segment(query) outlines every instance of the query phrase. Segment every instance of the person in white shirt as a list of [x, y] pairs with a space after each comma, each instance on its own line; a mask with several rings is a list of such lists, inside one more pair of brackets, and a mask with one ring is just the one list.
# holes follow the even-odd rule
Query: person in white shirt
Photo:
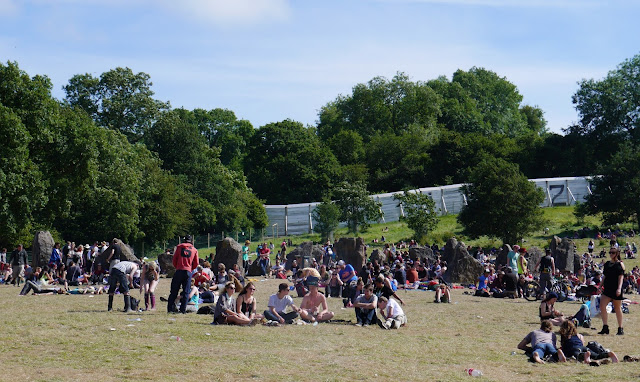
[[379, 321], [379, 325], [384, 329], [396, 329], [406, 324], [407, 323], [407, 319], [402, 308], [399, 303], [392, 298], [387, 299], [386, 297], [382, 296], [378, 299], [378, 307], [381, 315], [381, 319]]

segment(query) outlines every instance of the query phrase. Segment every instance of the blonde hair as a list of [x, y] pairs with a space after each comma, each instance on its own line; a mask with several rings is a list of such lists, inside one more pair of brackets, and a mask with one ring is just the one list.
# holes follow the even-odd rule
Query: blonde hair
[[305, 268], [301, 271], [303, 271], [303, 277], [313, 276], [314, 277], [320, 278], [320, 275], [317, 269], [309, 267], [307, 268]]

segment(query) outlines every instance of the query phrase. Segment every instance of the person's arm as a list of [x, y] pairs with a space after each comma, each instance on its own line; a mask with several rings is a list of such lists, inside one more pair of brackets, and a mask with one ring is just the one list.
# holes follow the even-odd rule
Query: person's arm
[[[624, 277], [624, 273], [623, 273], [621, 273], [618, 277], [618, 287], [616, 291], [616, 296], [620, 296], [622, 292], [622, 285]], [[623, 267], [623, 272], [624, 272], [624, 268]]]
[[236, 299], [236, 312], [241, 312], [242, 302], [244, 299], [244, 295], [240, 296]]
[[190, 293], [189, 294], [188, 299], [194, 298], [192, 297], [198, 292], [198, 288], [194, 286], [191, 289]]
[[195, 254], [193, 257], [192, 261], [191, 270], [192, 272], [198, 267], [199, 263], [199, 259], [197, 250], [194, 247]]
[[144, 270], [144, 266], [141, 272], [140, 282], [140, 286], [139, 289], [140, 293], [142, 293], [146, 279], [146, 273]]
[[556, 271], [555, 262], [553, 258], [551, 258], [552, 272], [553, 275], [557, 274], [556, 273]]
[[530, 334], [528, 334], [518, 345], [518, 349], [525, 350], [525, 351], [529, 349], [528, 348], [527, 346], [530, 342]]
[[537, 261], [537, 262], [534, 268], [534, 272], [538, 272], [542, 257]]
[[323, 295], [319, 295], [323, 297], [322, 298], [321, 304], [322, 310], [317, 314], [319, 315], [323, 314], [329, 311], [326, 299], [327, 298]]
[[177, 246], [174, 251], [174, 253], [172, 259], [172, 264], [175, 269], [177, 269], [178, 263], [178, 257], [181, 255], [177, 253], [178, 250], [182, 251], [182, 248], [178, 249]]
[[404, 303], [402, 299], [394, 292], [393, 295], [393, 297], [399, 301], [401, 305], [404, 305]]
[[254, 296], [252, 304], [252, 308], [250, 316], [248, 318], [250, 319], [254, 319], [256, 314], [256, 305], [257, 305], [255, 297]]
[[155, 268], [153, 269], [154, 281], [158, 281], [159, 279], [159, 272]]

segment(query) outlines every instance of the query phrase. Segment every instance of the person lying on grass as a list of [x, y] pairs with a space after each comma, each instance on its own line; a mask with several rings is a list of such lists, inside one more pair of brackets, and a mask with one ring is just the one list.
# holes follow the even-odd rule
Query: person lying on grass
[[[527, 353], [531, 352], [531, 359], [533, 362], [545, 364], [544, 357], [549, 356], [556, 361], [565, 362], [566, 358], [562, 350], [556, 348], [556, 334], [552, 332], [553, 324], [548, 320], [543, 320], [539, 329], [530, 332], [518, 345], [518, 349], [525, 350]], [[526, 346], [531, 343], [531, 347]]]
[[[584, 339], [582, 335], [578, 333], [576, 327], [572, 321], [566, 320], [568, 321], [563, 322], [559, 331], [561, 338], [562, 350], [566, 357], [575, 357], [578, 361], [582, 361], [587, 364], [590, 364], [597, 367], [600, 363], [593, 361], [591, 357], [592, 353], [584, 344]], [[611, 358], [611, 362], [616, 363], [618, 362], [618, 357], [614, 352], [608, 351], [604, 351], [603, 353], [593, 357], [598, 359], [607, 357]]]

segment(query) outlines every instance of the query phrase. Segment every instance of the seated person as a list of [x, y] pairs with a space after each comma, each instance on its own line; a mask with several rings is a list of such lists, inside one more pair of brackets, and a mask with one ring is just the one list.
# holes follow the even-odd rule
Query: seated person
[[450, 293], [451, 291], [449, 287], [445, 284], [440, 284], [437, 288], [436, 290], [435, 303], [451, 303], [451, 297]]
[[505, 296], [513, 299], [517, 297], [519, 293], [518, 288], [519, 285], [518, 280], [518, 276], [511, 268], [507, 267], [505, 271], [505, 274], [503, 278], [505, 289]]
[[277, 278], [278, 273], [284, 271], [284, 267], [281, 263], [279, 259], [276, 259], [275, 261], [275, 265], [271, 267], [270, 274], [269, 272], [269, 277], [272, 277]]
[[[187, 299], [187, 305], [184, 313], [193, 313], [198, 311], [199, 305], [199, 288], [195, 286], [195, 281], [192, 277], [191, 282], [191, 287], [188, 294]], [[177, 307], [179, 309], [180, 302]], [[183, 293], [187, 293], [184, 290]]]
[[[584, 363], [591, 364], [591, 352], [584, 344], [584, 339], [582, 335], [578, 333], [576, 327], [572, 321], [568, 320], [563, 322], [560, 328], [559, 333], [561, 337], [562, 350], [566, 358], [567, 357], [574, 357], [579, 361], [583, 361]], [[610, 357], [612, 362], [615, 363], [619, 361], [615, 353], [611, 352], [605, 352], [607, 353], [602, 355]]]
[[[280, 283], [278, 293], [271, 295], [268, 304], [268, 310], [264, 310], [264, 317], [268, 320], [277, 322], [281, 324], [292, 324], [294, 319], [298, 317], [299, 311], [301, 310], [294, 305], [293, 300], [289, 295], [289, 287], [287, 283]], [[290, 306], [293, 311], [287, 313], [286, 310]]]
[[383, 296], [378, 299], [378, 306], [382, 319], [378, 321], [379, 325], [384, 329], [397, 329], [406, 324], [407, 320], [403, 310], [398, 302], [391, 298], [387, 299], [387, 298]]
[[417, 265], [415, 264], [411, 265], [407, 262], [406, 269], [406, 280], [411, 287], [413, 287], [419, 280], [419, 278], [417, 270]]
[[99, 264], [96, 264], [91, 275], [90, 276], [90, 282], [93, 284], [101, 283], [107, 273], [105, 269], [103, 269], [103, 267], [101, 263], [97, 263]]
[[404, 306], [404, 301], [394, 292], [392, 288], [385, 284], [385, 277], [379, 274], [374, 283], [374, 293], [378, 298], [383, 297], [387, 298], [393, 297], [397, 300]]
[[418, 263], [417, 268], [418, 280], [421, 281], [429, 281], [428, 272], [428, 270], [427, 269], [423, 263]]
[[505, 272], [503, 271], [499, 271], [496, 278], [490, 283], [489, 288], [490, 292], [494, 298], [503, 298], [506, 296], [505, 291], [505, 287], [504, 280]]
[[[519, 350], [531, 351], [531, 360], [534, 362], [543, 364], [546, 362], [542, 359], [546, 356], [552, 356], [560, 362], [565, 362], [566, 358], [562, 350], [556, 349], [556, 334], [552, 331], [553, 326], [549, 320], [542, 320], [540, 328], [529, 333], [518, 345]], [[531, 343], [531, 348], [526, 347]]]
[[236, 312], [245, 317], [252, 320], [255, 324], [264, 316], [260, 314], [256, 314], [256, 307], [257, 303], [254, 295], [256, 288], [252, 282], [249, 282], [242, 290], [239, 295], [236, 302]]
[[377, 321], [376, 313], [377, 303], [377, 298], [373, 292], [373, 285], [369, 284], [364, 287], [364, 293], [359, 295], [356, 299], [354, 303], [356, 317], [357, 321], [356, 326], [367, 326], [371, 324], [375, 324]]
[[303, 269], [302, 271], [301, 269], [297, 271], [295, 281], [295, 288], [298, 297], [303, 297], [308, 293], [308, 289], [305, 285], [305, 279]]
[[68, 289], [69, 286], [79, 286], [79, 277], [83, 274], [82, 269], [78, 266], [76, 262], [72, 260], [66, 274], [65, 283], [65, 289]]
[[239, 325], [249, 325], [253, 321], [237, 313], [236, 308], [235, 300], [233, 297], [236, 287], [234, 282], [230, 281], [225, 284], [225, 285], [217, 301], [214, 313], [214, 319], [212, 325], [232, 324]]
[[193, 274], [192, 279], [194, 281], [194, 285], [199, 288], [202, 284], [209, 283], [211, 280], [208, 274], [203, 272], [203, 267], [199, 265], [196, 269], [196, 272]]
[[326, 288], [326, 293], [328, 297], [340, 297], [342, 294], [342, 290], [344, 283], [340, 279], [337, 271], [334, 270], [331, 274], [331, 277]]
[[490, 295], [488, 285], [490, 273], [490, 269], [485, 269], [482, 275], [480, 275], [476, 284], [476, 289], [475, 296], [486, 297], [490, 297]]
[[557, 300], [558, 296], [555, 292], [549, 292], [546, 297], [541, 303], [539, 309], [539, 315], [541, 320], [547, 320], [555, 326], [560, 326], [565, 319], [564, 315], [560, 312], [555, 309], [554, 305]]
[[244, 285], [245, 281], [243, 274], [243, 272], [241, 272], [237, 263], [234, 263], [230, 272], [229, 273], [234, 275], [235, 278], [243, 285]]
[[309, 276], [306, 281], [309, 292], [304, 297], [301, 303], [300, 311], [300, 315], [303, 320], [314, 323], [318, 322], [329, 321], [334, 317], [334, 313], [328, 310], [328, 308], [325, 296], [318, 292], [318, 278], [314, 276]]

